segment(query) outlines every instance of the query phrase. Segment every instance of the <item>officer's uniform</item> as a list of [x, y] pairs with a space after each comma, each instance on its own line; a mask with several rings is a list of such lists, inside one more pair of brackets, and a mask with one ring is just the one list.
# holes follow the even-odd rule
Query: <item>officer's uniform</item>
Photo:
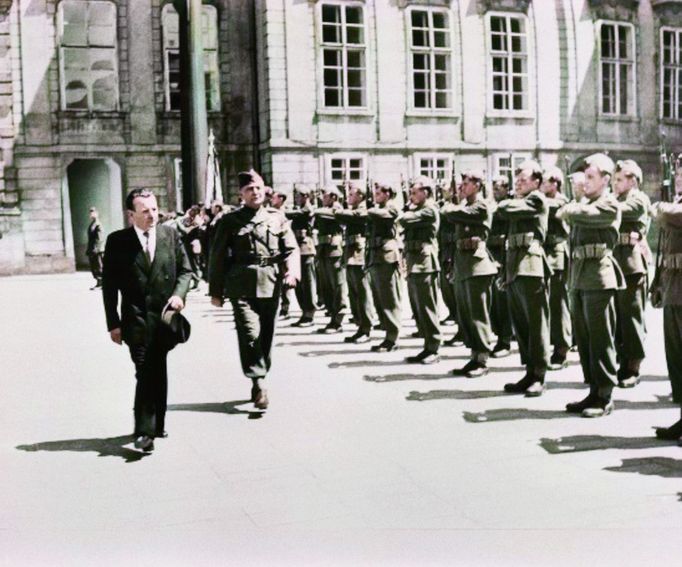
[[484, 366], [493, 347], [489, 307], [492, 282], [497, 270], [495, 262], [487, 248], [486, 242], [492, 221], [489, 203], [478, 194], [472, 203], [464, 202], [458, 205], [448, 204], [441, 209], [441, 216], [443, 223], [454, 227], [455, 240], [450, 245], [454, 250], [454, 265], [452, 278], [458, 307], [458, 323], [462, 331], [465, 345], [471, 349], [471, 360]]
[[370, 283], [370, 277], [366, 267], [367, 237], [366, 233], [368, 221], [366, 203], [361, 203], [354, 209], [337, 210], [335, 214], [340, 223], [345, 226], [345, 240], [343, 258], [346, 273], [348, 289], [348, 295], [352, 316], [358, 328], [358, 335], [369, 335], [376, 316]]
[[498, 211], [501, 218], [509, 220], [509, 232], [507, 240], [507, 246], [505, 282], [508, 287], [508, 294], [512, 324], [518, 344], [522, 364], [526, 367], [526, 376], [516, 385], [504, 386], [510, 391], [523, 391], [536, 382], [543, 384], [549, 360], [549, 303], [547, 282], [551, 272], [546, 259], [543, 244], [547, 233], [548, 215], [547, 199], [540, 191], [534, 190], [524, 198], [509, 199], [499, 204]]
[[[285, 212], [286, 217], [291, 220], [291, 226], [300, 250], [301, 262], [301, 279], [295, 290], [297, 300], [302, 312], [301, 318], [294, 325], [311, 325], [316, 309], [315, 302], [316, 290], [315, 245], [313, 237], [313, 229], [314, 207], [308, 202], [302, 207], [298, 207]], [[297, 192], [303, 190], [297, 188]]]
[[[491, 289], [491, 303], [490, 316], [492, 330], [497, 337], [497, 343], [493, 349], [493, 357], [496, 352], [509, 351], [512, 338], [512, 328], [509, 308], [507, 286], [494, 284]], [[492, 223], [487, 242], [487, 246], [498, 267], [499, 272], [504, 279], [506, 260], [506, 245], [509, 223], [495, 210], [492, 215]], [[500, 203], [509, 199], [507, 198], [500, 201]]]
[[218, 222], [212, 250], [209, 285], [210, 297], [229, 298], [233, 307], [243, 373], [250, 379], [263, 379], [271, 367], [271, 352], [277, 312], [281, 294], [282, 279], [285, 271], [299, 279], [299, 252], [295, 237], [285, 216], [278, 209], [262, 206], [256, 210], [246, 207], [224, 214]]
[[648, 268], [651, 255], [646, 238], [650, 224], [649, 214], [651, 206], [649, 197], [639, 189], [635, 188], [617, 197], [622, 216], [619, 238], [614, 250], [614, 256], [625, 276], [625, 288], [617, 292], [616, 297], [617, 322], [616, 329], [616, 341], [617, 355], [620, 366], [618, 373], [619, 384], [623, 386], [634, 384], [639, 374], [640, 363], [645, 357], [644, 345], [646, 333], [645, 311], [648, 282]]
[[413, 308], [418, 331], [424, 340], [424, 352], [433, 354], [438, 352], [441, 341], [437, 299], [439, 263], [437, 234], [440, 221], [438, 208], [432, 199], [428, 199], [423, 205], [405, 211], [399, 221], [404, 230], [405, 256], [408, 290]]
[[[453, 283], [454, 274], [453, 272], [455, 243], [456, 237], [454, 224], [442, 222], [440, 226], [438, 235], [440, 268], [439, 281], [443, 302], [448, 312], [446, 319], [456, 322], [458, 320], [455, 290]], [[441, 212], [452, 203], [445, 203], [440, 208]]]

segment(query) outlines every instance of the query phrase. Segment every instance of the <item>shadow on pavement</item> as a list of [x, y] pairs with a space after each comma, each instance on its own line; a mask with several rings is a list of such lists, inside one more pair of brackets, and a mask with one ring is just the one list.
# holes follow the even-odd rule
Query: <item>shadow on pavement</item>
[[187, 411], [196, 412], [219, 413], [234, 415], [247, 415], [249, 419], [259, 419], [264, 415], [264, 411], [258, 410], [244, 410], [237, 407], [241, 405], [250, 404], [251, 400], [235, 400], [235, 401], [216, 403], [200, 403], [172, 404], [168, 405], [168, 411]]
[[[645, 458], [639, 458], [623, 459], [621, 466], [605, 467], [604, 470], [616, 472], [636, 473], [649, 476], [659, 476], [665, 478], [682, 478], [682, 460], [665, 457], [649, 457]], [[682, 492], [677, 494], [682, 497]]]
[[[368, 354], [370, 351], [370, 347], [368, 346], [365, 348], [360, 349], [358, 348], [354, 349], [342, 350], [320, 350], [314, 351], [300, 352], [299, 355], [300, 356], [308, 358], [319, 357], [333, 355], [342, 355], [348, 354], [352, 355], [359, 354]], [[344, 344], [343, 342], [338, 344]]]
[[483, 399], [499, 397], [505, 397], [511, 395], [501, 390], [473, 390], [469, 391], [463, 390], [433, 390], [435, 391], [425, 392], [411, 391], [405, 400], [412, 401], [445, 400], [445, 399], [464, 400]]
[[16, 449], [28, 452], [48, 451], [57, 452], [67, 451], [76, 452], [95, 452], [101, 457], [105, 457], [110, 456], [122, 458], [128, 463], [139, 461], [150, 454], [126, 447], [124, 446], [131, 443], [135, 440], [133, 435], [126, 435], [117, 437], [105, 438], [77, 439], [53, 441], [17, 446]]
[[640, 377], [640, 381], [647, 382], [669, 381], [669, 377], [666, 375], [644, 375]]
[[388, 366], [402, 366], [408, 363], [403, 359], [398, 360], [388, 361], [367, 360], [363, 360], [344, 362], [333, 362], [328, 364], [328, 368], [332, 369], [341, 368], [373, 367]]
[[567, 389], [580, 390], [585, 389], [586, 391], [589, 387], [589, 385], [583, 382], [546, 382], [547, 389]]
[[424, 380], [428, 381], [432, 380], [451, 379], [454, 377], [449, 374], [421, 374], [395, 373], [397, 374], [373, 375], [366, 375], [362, 377], [365, 381], [378, 383], [414, 380]]
[[578, 452], [611, 449], [642, 449], [666, 446], [675, 446], [677, 441], [663, 441], [658, 439], [653, 436], [643, 437], [628, 437], [612, 436], [590, 435], [577, 435], [554, 439], [548, 438], [542, 438], [539, 443], [541, 447], [551, 454], [571, 453]]

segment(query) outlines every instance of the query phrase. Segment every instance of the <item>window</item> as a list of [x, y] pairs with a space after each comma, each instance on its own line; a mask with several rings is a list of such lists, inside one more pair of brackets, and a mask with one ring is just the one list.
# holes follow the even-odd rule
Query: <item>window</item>
[[108, 1], [63, 0], [58, 6], [58, 31], [60, 70], [61, 109], [68, 110], [112, 111], [118, 109], [118, 84], [116, 6]]
[[340, 156], [330, 158], [329, 176], [332, 182], [340, 186], [349, 181], [355, 181], [364, 183], [366, 179], [365, 162], [363, 157]]
[[[168, 4], [164, 7], [162, 15], [165, 74], [165, 90], [166, 110], [180, 110], [181, 103], [180, 90], [179, 22], [179, 17], [172, 4]], [[202, 35], [204, 58], [204, 70], [207, 111], [220, 111], [219, 82], [218, 44], [217, 11], [214, 6], [204, 5], [202, 9]]]
[[682, 119], [682, 29], [663, 28], [661, 34], [661, 118], [678, 121]]
[[452, 109], [452, 91], [451, 34], [448, 13], [443, 11], [415, 9], [409, 12], [411, 80], [411, 101], [414, 109]]
[[452, 173], [452, 161], [450, 157], [440, 156], [417, 156], [418, 174], [426, 176], [437, 182], [449, 183]]
[[512, 182], [515, 182], [515, 172], [519, 165], [524, 161], [531, 158], [530, 154], [508, 154], [504, 155], [500, 155], [496, 156], [496, 162], [495, 166], [496, 176], [504, 176], [509, 179], [511, 175]]
[[526, 16], [507, 15], [501, 14], [494, 15], [490, 14], [489, 19], [490, 60], [492, 109], [504, 111], [529, 111], [528, 48], [528, 41], [526, 31]]
[[634, 115], [634, 35], [631, 24], [602, 23], [600, 29], [600, 64], [601, 112], [605, 115]]
[[323, 91], [323, 106], [329, 108], [367, 108], [366, 79], [366, 50], [363, 6], [354, 5], [321, 4], [321, 11]]

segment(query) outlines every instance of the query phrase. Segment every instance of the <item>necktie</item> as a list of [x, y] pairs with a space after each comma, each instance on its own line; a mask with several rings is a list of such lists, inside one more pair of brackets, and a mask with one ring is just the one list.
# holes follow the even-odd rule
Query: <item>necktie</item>
[[142, 233], [145, 238], [145, 244], [143, 250], [143, 251], [148, 262], [151, 266], [152, 260], [149, 248], [149, 233], [150, 232], [146, 231]]

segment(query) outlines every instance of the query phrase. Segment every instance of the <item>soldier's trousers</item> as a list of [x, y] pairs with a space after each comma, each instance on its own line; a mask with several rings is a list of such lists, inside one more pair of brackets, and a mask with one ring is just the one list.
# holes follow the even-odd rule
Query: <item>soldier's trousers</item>
[[311, 255], [301, 256], [301, 279], [295, 288], [295, 294], [299, 305], [302, 311], [302, 316], [312, 318], [316, 310], [315, 303], [316, 277], [315, 256]]
[[549, 281], [550, 343], [555, 350], [560, 349], [567, 352], [573, 342], [571, 316], [569, 308], [568, 292], [563, 271], [555, 271]]
[[376, 307], [379, 320], [386, 333], [386, 340], [396, 343], [400, 332], [402, 303], [401, 281], [398, 262], [392, 264], [373, 264], [370, 269], [370, 280], [376, 303]]
[[491, 289], [491, 304], [490, 313], [491, 327], [493, 332], [497, 337], [497, 342], [510, 347], [512, 336], [512, 326], [508, 298], [508, 293], [506, 289], [501, 289], [493, 282]]
[[616, 323], [615, 290], [573, 290], [571, 293], [574, 331], [584, 377], [590, 386], [590, 392], [599, 396], [604, 399], [610, 399], [612, 390], [617, 381], [616, 353], [615, 342]]
[[318, 257], [319, 267], [319, 272], [322, 285], [323, 299], [326, 309], [330, 311], [332, 323], [340, 325], [343, 321], [344, 316], [347, 310], [347, 291], [345, 269], [343, 266], [341, 257]]
[[364, 266], [354, 265], [348, 265], [346, 268], [349, 301], [352, 315], [359, 330], [369, 334], [376, 316], [370, 282], [370, 275]]
[[626, 365], [628, 361], [637, 360], [643, 360], [645, 356], [644, 343], [646, 334], [645, 310], [647, 289], [646, 276], [641, 274], [626, 275], [626, 289], [616, 291], [616, 310], [617, 314], [616, 335], [616, 343], [618, 360], [621, 365]]
[[103, 262], [103, 252], [94, 252], [88, 254], [89, 265], [92, 275], [98, 283], [101, 283], [102, 276]]
[[682, 305], [664, 305], [663, 310], [663, 320], [665, 347], [667, 365], [669, 377], [671, 384], [673, 401], [682, 406]]
[[489, 307], [490, 303], [490, 295], [493, 276], [479, 276], [461, 280], [456, 280], [452, 286], [454, 290], [458, 307], [458, 323], [463, 334], [464, 342], [471, 350], [472, 358], [480, 359], [482, 356], [485, 360], [493, 347]]
[[265, 378], [271, 366], [271, 353], [280, 296], [280, 292], [278, 288], [272, 298], [231, 298], [231, 302], [233, 309], [237, 333], [241, 364], [244, 375], [249, 378]]
[[549, 303], [548, 290], [544, 278], [527, 276], [517, 276], [508, 287], [508, 295], [512, 324], [519, 348], [521, 361], [525, 366], [528, 373], [538, 377], [544, 377], [549, 361]]
[[167, 372], [167, 350], [159, 346], [157, 341], [153, 341], [149, 344], [129, 345], [130, 356], [135, 366], [136, 385], [134, 406], [135, 430], [135, 435], [146, 435], [153, 437], [160, 435], [165, 428], [165, 417], [167, 406], [167, 391], [168, 387]]
[[441, 343], [441, 338], [438, 309], [438, 272], [412, 273], [407, 276], [408, 292], [415, 310], [414, 314], [418, 330], [424, 339], [424, 350], [437, 353]]
[[457, 321], [457, 304], [455, 291], [453, 286], [450, 281], [450, 277], [449, 270], [444, 266], [442, 266], [442, 270], [439, 277], [440, 281], [440, 286], [443, 302], [448, 312], [447, 319]]

